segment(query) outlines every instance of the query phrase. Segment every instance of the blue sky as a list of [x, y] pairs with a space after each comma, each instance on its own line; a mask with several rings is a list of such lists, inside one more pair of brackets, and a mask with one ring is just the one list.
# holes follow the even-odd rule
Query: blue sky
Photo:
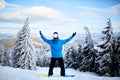
[[54, 32], [55, 31], [57, 31], [62, 34], [71, 34], [74, 32], [80, 33], [80, 34], [84, 33], [84, 27], [88, 27], [91, 33], [100, 33], [104, 28], [106, 26], [107, 18], [110, 18], [112, 22], [113, 30], [115, 32], [120, 32], [120, 0], [0, 0], [0, 33], [13, 34], [15, 34], [15, 36], [20, 29], [21, 29], [24, 24], [26, 17], [29, 17], [31, 33], [36, 34], [38, 34], [39, 29], [40, 30], [45, 34], [48, 36]]

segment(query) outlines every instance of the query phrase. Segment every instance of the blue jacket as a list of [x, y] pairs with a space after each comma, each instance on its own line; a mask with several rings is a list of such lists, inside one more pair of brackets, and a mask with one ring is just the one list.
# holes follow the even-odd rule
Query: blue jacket
[[41, 35], [40, 35], [43, 40], [50, 45], [51, 51], [51, 57], [54, 58], [59, 58], [63, 57], [62, 52], [62, 45], [65, 44], [70, 41], [73, 37], [74, 36], [72, 36], [67, 39], [63, 40], [57, 39], [49, 40], [44, 37], [42, 33]]

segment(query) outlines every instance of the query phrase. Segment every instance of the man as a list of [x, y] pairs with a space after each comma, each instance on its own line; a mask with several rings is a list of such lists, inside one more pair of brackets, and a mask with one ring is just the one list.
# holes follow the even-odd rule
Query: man
[[75, 34], [74, 32], [72, 36], [67, 39], [63, 40], [59, 39], [59, 36], [57, 32], [54, 32], [53, 35], [53, 39], [51, 40], [46, 39], [42, 33], [43, 32], [39, 31], [40, 35], [43, 40], [44, 41], [50, 45], [51, 51], [51, 61], [48, 74], [48, 77], [53, 75], [53, 71], [54, 65], [57, 59], [59, 64], [59, 65], [61, 69], [61, 73], [60, 74], [61, 76], [65, 76], [65, 71], [63, 59], [62, 50], [62, 45], [65, 44], [71, 40], [76, 34], [76, 31]]

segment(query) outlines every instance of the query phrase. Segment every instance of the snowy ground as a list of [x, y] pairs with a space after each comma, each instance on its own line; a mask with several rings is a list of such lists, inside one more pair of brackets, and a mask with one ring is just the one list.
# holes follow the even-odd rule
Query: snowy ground
[[[101, 77], [95, 74], [96, 73], [86, 72], [81, 72], [71, 69], [66, 69], [66, 74], [75, 74], [75, 77], [71, 78], [73, 77], [39, 77], [38, 74], [43, 73], [47, 74], [48, 70], [48, 67], [38, 67], [37, 70], [25, 70], [17, 68], [14, 68], [6, 66], [2, 67], [4, 66], [0, 66], [0, 80], [120, 80], [120, 77]], [[55, 68], [54, 70], [54, 74], [59, 74], [60, 70], [59, 68]]]

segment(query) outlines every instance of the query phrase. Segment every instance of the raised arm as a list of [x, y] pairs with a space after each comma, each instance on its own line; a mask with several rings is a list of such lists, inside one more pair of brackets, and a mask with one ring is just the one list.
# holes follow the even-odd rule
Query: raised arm
[[39, 31], [40, 35], [40, 36], [43, 40], [44, 41], [49, 44], [50, 42], [50, 40], [46, 39], [42, 33], [43, 32]]
[[72, 36], [67, 39], [63, 40], [63, 44], [65, 44], [71, 40], [73, 39], [73, 38], [76, 34], [76, 32], [72, 34]]

